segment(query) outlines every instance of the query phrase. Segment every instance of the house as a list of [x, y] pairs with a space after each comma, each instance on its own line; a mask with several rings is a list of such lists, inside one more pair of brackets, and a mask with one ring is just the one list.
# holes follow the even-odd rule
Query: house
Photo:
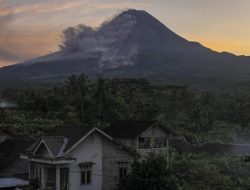
[[160, 154], [164, 154], [168, 156], [169, 148], [169, 141], [171, 137], [176, 135], [174, 132], [166, 127], [164, 127], [157, 121], [119, 121], [114, 123], [107, 127], [104, 131], [111, 136], [122, 143], [136, 150], [140, 155], [143, 158], [150, 153]]
[[0, 144], [6, 140], [9, 139], [13, 139], [15, 136], [15, 134], [10, 130], [4, 127], [0, 128]]
[[110, 190], [114, 189], [118, 181], [124, 178], [130, 170], [130, 165], [138, 155], [135, 150], [117, 141], [111, 136], [97, 128], [93, 128], [74, 126], [62, 126], [57, 128], [50, 136], [46, 136], [39, 139], [29, 151], [21, 155], [22, 158], [29, 161], [29, 179], [36, 182], [41, 189], [48, 189], [50, 188], [58, 190], [82, 190]]
[[0, 177], [14, 177], [27, 178], [28, 174], [28, 162], [20, 158], [20, 153], [21, 153], [27, 149], [34, 141], [29, 137], [25, 135], [20, 135], [6, 128], [2, 128], [0, 131]]
[[16, 178], [0, 178], [0, 189], [3, 190], [16, 190], [24, 187], [28, 187], [29, 183], [29, 181], [23, 180]]

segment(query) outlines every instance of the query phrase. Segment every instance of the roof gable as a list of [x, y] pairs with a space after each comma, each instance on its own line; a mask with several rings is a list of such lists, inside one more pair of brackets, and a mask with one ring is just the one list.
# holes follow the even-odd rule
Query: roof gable
[[84, 136], [92, 129], [93, 129], [92, 127], [74, 126], [60, 126], [55, 129], [55, 130], [52, 134], [52, 136], [60, 136], [68, 139], [68, 141], [66, 145], [65, 146], [65, 151], [67, 151], [69, 149]]
[[44, 139], [40, 139], [40, 140], [37, 144], [37, 145], [33, 151], [33, 154], [36, 155], [44, 154], [46, 150], [49, 154], [50, 156], [51, 157], [55, 157], [51, 150], [49, 148], [43, 140]]
[[125, 145], [115, 140], [111, 136], [107, 134], [103, 131], [97, 128], [92, 128], [89, 132], [84, 135], [84, 136], [65, 152], [65, 154], [68, 154], [69, 153], [77, 147], [80, 143], [84, 141], [87, 137], [95, 132], [99, 133], [100, 134], [104, 137], [109, 140], [113, 143], [120, 146], [122, 148], [128, 152], [134, 155], [137, 154], [136, 151], [129, 147], [128, 147]]
[[33, 144], [32, 149], [31, 149], [34, 155], [37, 150], [38, 150], [39, 146], [43, 143], [46, 147], [51, 155], [51, 156], [55, 157], [59, 157], [65, 155], [69, 153], [73, 150], [90, 135], [94, 132], [97, 132], [114, 143], [118, 145], [131, 153], [135, 154], [135, 151], [128, 147], [120, 143], [115, 141], [112, 137], [101, 130], [97, 128], [91, 128], [76, 126], [61, 126], [63, 127], [59, 127], [54, 131], [53, 135], [61, 135], [59, 136], [50, 136], [42, 137], [35, 145], [35, 147]]

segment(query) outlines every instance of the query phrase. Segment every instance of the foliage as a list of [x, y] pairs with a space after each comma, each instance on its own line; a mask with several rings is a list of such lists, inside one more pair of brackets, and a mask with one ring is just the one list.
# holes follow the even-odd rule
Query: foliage
[[[59, 121], [59, 123], [70, 124], [94, 125], [104, 127], [117, 120], [159, 120], [164, 124], [182, 135], [189, 136], [194, 136], [199, 142], [216, 141], [229, 143], [234, 142], [240, 143], [247, 142], [250, 136], [250, 95], [242, 93], [220, 94], [212, 92], [198, 92], [183, 86], [175, 86], [151, 84], [147, 81], [143, 79], [112, 79], [99, 77], [95, 80], [91, 80], [83, 74], [78, 76], [74, 75], [70, 77], [61, 85], [53, 87], [6, 88], [2, 90], [2, 97], [10, 99], [16, 102], [19, 108], [16, 112], [25, 113], [35, 119], [42, 120]], [[0, 122], [2, 125], [7, 124], [4, 118], [6, 113], [2, 113], [0, 116], [2, 118]]]
[[160, 156], [150, 155], [145, 161], [141, 162], [135, 162], [132, 167], [132, 171], [130, 175], [128, 175], [126, 179], [121, 181], [118, 186], [118, 190], [172, 190], [176, 190], [180, 189], [181, 180], [174, 175], [168, 168], [168, 163], [166, 158], [162, 156]]
[[[1, 90], [1, 97], [12, 100], [17, 103], [18, 109], [11, 108], [7, 109], [0, 108], [0, 127], [13, 127], [21, 133], [30, 134], [36, 136], [47, 133], [57, 125], [66, 124], [77, 124], [105, 127], [109, 124], [117, 120], [158, 120], [178, 133], [187, 137], [192, 137], [192, 143], [197, 140], [201, 143], [218, 141], [228, 143], [248, 143], [250, 135], [250, 95], [242, 93], [219, 94], [214, 92], [198, 92], [183, 86], [175, 86], [151, 84], [147, 81], [143, 79], [112, 79], [99, 77], [95, 80], [91, 80], [83, 74], [82, 75], [69, 77], [63, 84], [53, 87], [6, 88]], [[142, 163], [136, 162], [134, 163], [132, 172], [125, 181], [120, 181], [119, 190], [126, 189], [141, 189], [145, 190], [150, 189], [178, 189], [193, 190], [225, 189], [229, 190], [234, 189], [249, 189], [250, 181], [250, 165], [238, 157], [217, 156], [184, 154], [184, 155], [173, 154], [171, 157], [170, 168], [167, 168], [167, 162], [165, 158], [152, 156]]]
[[250, 169], [250, 164], [245, 162], [240, 157], [218, 156], [213, 156], [202, 154], [196, 155], [187, 154], [183, 155], [176, 155], [171, 159], [170, 168], [167, 167], [168, 163], [166, 158], [162, 156], [152, 155], [142, 162], [135, 162], [132, 167], [132, 172], [123, 180], [119, 182], [117, 190], [134, 190], [132, 189], [141, 190], [161, 190], [165, 189], [170, 190], [176, 190], [180, 189], [187, 190], [201, 190], [199, 189], [208, 190], [222, 190], [220, 189], [230, 190], [241, 189], [239, 190], [249, 189], [250, 185], [249, 181]]
[[178, 155], [172, 158], [171, 167], [175, 174], [184, 180], [183, 187], [186, 190], [190, 190], [188, 189], [197, 190], [202, 189], [206, 190], [213, 189], [217, 190], [224, 189], [230, 190], [237, 189], [249, 189], [250, 185], [249, 182], [250, 168], [250, 164], [245, 162], [242, 158], [238, 157], [226, 156], [212, 156], [204, 154], [194, 155], [191, 154], [187, 155]]

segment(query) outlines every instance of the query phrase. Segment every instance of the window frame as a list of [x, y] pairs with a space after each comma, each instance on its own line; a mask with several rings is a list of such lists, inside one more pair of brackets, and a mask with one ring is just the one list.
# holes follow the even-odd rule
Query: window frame
[[127, 172], [128, 168], [126, 167], [119, 167], [119, 179], [120, 181], [124, 180], [127, 176], [128, 174], [128, 170]]
[[151, 137], [138, 137], [138, 148], [140, 149], [144, 149], [151, 148], [152, 147], [151, 142]]
[[119, 181], [124, 180], [128, 175], [128, 162], [118, 162], [118, 174], [119, 176], [118, 177]]
[[90, 164], [85, 164], [87, 165], [80, 166], [81, 171], [80, 172], [80, 185], [91, 185], [92, 183], [92, 165]]
[[159, 148], [168, 148], [168, 137], [166, 136], [160, 136], [152, 137], [144, 136], [146, 137], [140, 136], [137, 139], [138, 149], [142, 149]]

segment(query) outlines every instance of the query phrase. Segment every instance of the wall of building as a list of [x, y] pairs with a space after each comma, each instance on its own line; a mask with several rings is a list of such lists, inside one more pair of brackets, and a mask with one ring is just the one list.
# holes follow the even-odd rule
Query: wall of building
[[[72, 164], [70, 164], [69, 171], [69, 182], [70, 190], [102, 190], [102, 140], [101, 136], [97, 133], [94, 133], [88, 137], [80, 144], [68, 155], [67, 156], [71, 157], [76, 158], [76, 162]], [[81, 170], [79, 166], [80, 163], [84, 163], [85, 162], [95, 162], [92, 166], [92, 183], [89, 185], [81, 185]]]
[[[159, 137], [164, 137], [168, 138], [169, 136], [169, 134], [165, 132], [162, 128], [156, 125], [153, 125], [153, 126], [144, 131], [143, 133], [138, 136], [143, 137], [150, 137], [154, 138]], [[165, 155], [167, 156], [168, 152], [168, 147], [156, 148], [138, 148], [137, 146], [137, 151], [141, 156], [143, 158], [150, 154], [151, 153]], [[168, 139], [167, 141], [169, 141]]]
[[135, 157], [131, 154], [124, 150], [122, 150], [120, 146], [113, 143], [105, 138], [103, 138], [103, 158], [102, 156], [103, 162], [103, 186], [103, 190], [114, 190], [119, 180], [119, 167], [118, 163], [121, 162], [128, 162], [128, 172], [130, 172], [131, 168], [131, 164], [133, 161]]

